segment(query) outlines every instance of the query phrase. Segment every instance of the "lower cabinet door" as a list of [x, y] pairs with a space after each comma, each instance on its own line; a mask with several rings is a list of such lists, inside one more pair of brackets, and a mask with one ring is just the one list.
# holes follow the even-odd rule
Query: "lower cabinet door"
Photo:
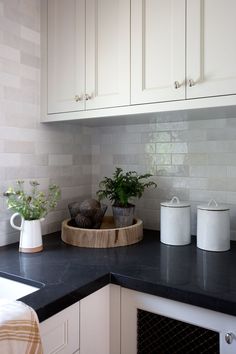
[[75, 353], [79, 354], [78, 349], [79, 351], [79, 302], [78, 302], [46, 320], [40, 323], [40, 328], [44, 354], [71, 354]]
[[80, 352], [83, 354], [109, 354], [109, 326], [110, 322], [109, 301], [110, 292], [109, 291], [109, 286], [106, 286], [81, 300], [80, 317], [81, 330], [80, 335]]
[[120, 354], [120, 287], [116, 285], [111, 284], [104, 287], [84, 298], [80, 302], [80, 354]]
[[183, 353], [230, 354], [236, 353], [236, 317], [220, 313], [175, 301], [122, 288], [121, 293], [121, 354], [128, 354], [165, 353], [185, 354]]

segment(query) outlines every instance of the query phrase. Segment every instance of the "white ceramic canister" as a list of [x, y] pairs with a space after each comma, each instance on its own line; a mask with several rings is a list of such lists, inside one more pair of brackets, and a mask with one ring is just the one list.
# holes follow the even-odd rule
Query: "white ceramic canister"
[[191, 242], [190, 225], [190, 204], [187, 202], [180, 202], [178, 197], [174, 196], [171, 200], [172, 201], [162, 202], [161, 205], [161, 242], [165, 244], [178, 246], [182, 245], [186, 245]]
[[204, 250], [211, 251], [226, 251], [230, 249], [230, 217], [229, 208], [223, 205], [219, 205], [213, 198], [208, 204], [203, 205], [199, 205], [197, 209], [197, 247]]

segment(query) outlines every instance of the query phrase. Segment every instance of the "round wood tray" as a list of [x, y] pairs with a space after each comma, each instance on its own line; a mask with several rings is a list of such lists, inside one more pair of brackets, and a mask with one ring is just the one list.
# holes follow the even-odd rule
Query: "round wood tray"
[[142, 240], [143, 236], [143, 224], [142, 220], [138, 219], [134, 219], [134, 224], [128, 227], [120, 228], [114, 228], [113, 216], [105, 216], [102, 224], [100, 229], [83, 229], [68, 225], [72, 222], [70, 219], [64, 220], [62, 224], [62, 232], [61, 237], [64, 242], [72, 245], [80, 247], [99, 248], [106, 248], [124, 246], [130, 245], [138, 242]]

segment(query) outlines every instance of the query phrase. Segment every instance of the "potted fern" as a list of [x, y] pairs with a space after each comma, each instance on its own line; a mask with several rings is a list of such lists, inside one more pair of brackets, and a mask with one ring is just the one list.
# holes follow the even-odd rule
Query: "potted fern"
[[146, 174], [140, 175], [135, 171], [124, 172], [121, 168], [116, 167], [115, 171], [112, 178], [106, 177], [99, 183], [99, 189], [97, 193], [99, 200], [106, 198], [110, 200], [114, 204], [112, 205], [114, 221], [116, 227], [124, 227], [129, 226], [133, 224], [134, 211], [135, 207], [130, 201], [131, 198], [139, 198], [142, 196], [145, 189], [151, 187], [157, 187], [156, 182], [146, 180], [152, 176], [151, 174]]
[[[54, 184], [49, 186], [47, 193], [38, 190], [39, 183], [36, 181], [30, 181], [31, 191], [28, 193], [24, 191], [24, 181], [17, 181], [17, 188], [9, 187], [3, 196], [7, 197], [7, 207], [16, 213], [11, 216], [10, 223], [12, 227], [20, 231], [20, 238], [19, 251], [29, 253], [39, 252], [43, 249], [41, 227], [40, 221], [42, 221], [49, 211], [55, 208], [60, 197], [60, 188]], [[21, 222], [20, 226], [15, 225], [14, 220], [17, 216], [21, 216]]]

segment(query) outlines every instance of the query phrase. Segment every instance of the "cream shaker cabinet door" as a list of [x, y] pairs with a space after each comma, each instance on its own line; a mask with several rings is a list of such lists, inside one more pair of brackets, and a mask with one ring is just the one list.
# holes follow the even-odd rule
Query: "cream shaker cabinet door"
[[84, 106], [85, 72], [84, 73], [85, 57], [85, 0], [48, 0], [48, 113], [56, 113], [83, 110]]
[[80, 324], [81, 328], [80, 337], [80, 354], [90, 354], [94, 353], [109, 354], [109, 328], [110, 320], [109, 297], [110, 294], [108, 285], [81, 300], [80, 307]]
[[131, 0], [131, 104], [148, 103], [174, 100], [185, 99], [185, 0]]
[[71, 354], [76, 352], [79, 348], [79, 302], [78, 302], [53, 316], [46, 320], [40, 323], [40, 329], [43, 348], [43, 354]]
[[120, 287], [116, 285], [110, 284], [83, 298], [80, 302], [80, 354], [121, 354], [120, 347]]
[[130, 102], [130, 0], [87, 0], [86, 3], [86, 109], [92, 109], [128, 105]]
[[236, 9], [236, 0], [188, 0], [187, 3], [187, 98], [192, 98], [232, 94], [236, 94], [236, 42], [235, 38], [236, 30], [236, 23], [235, 19]]

